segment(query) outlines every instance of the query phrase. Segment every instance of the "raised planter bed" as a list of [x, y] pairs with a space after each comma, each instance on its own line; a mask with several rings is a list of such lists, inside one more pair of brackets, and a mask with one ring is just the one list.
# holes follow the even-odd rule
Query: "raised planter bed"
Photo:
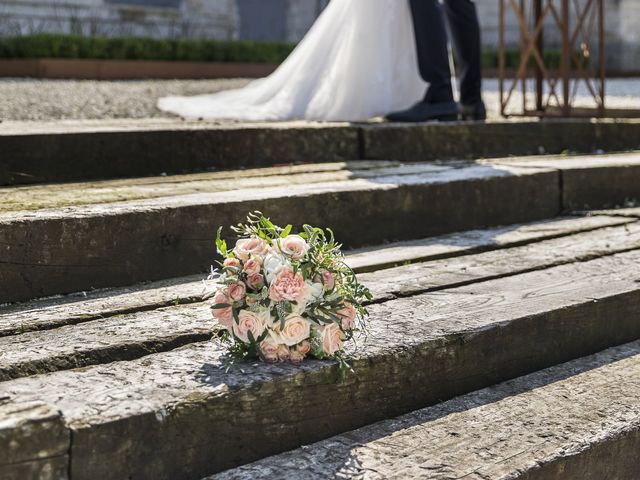
[[137, 60], [70, 59], [64, 59], [43, 58], [41, 59], [1, 59], [0, 64], [0, 77], [65, 78], [103, 80], [132, 79], [189, 79], [244, 78], [256, 78], [268, 75], [275, 70], [277, 64], [267, 63], [201, 62]]

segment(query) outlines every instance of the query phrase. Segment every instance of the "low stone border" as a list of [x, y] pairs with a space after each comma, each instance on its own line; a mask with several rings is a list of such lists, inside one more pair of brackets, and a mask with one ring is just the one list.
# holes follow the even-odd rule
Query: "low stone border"
[[74, 59], [1, 59], [0, 64], [0, 77], [22, 77], [60, 79], [120, 80], [143, 79], [209, 79], [232, 78], [258, 78], [271, 74], [275, 69], [277, 64], [221, 62], [192, 62], [170, 61], [128, 60]]

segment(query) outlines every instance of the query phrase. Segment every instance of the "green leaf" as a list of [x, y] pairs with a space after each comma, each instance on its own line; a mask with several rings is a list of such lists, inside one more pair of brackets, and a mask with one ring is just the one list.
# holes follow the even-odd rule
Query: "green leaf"
[[213, 309], [222, 309], [227, 308], [232, 306], [230, 304], [220, 303], [219, 304], [215, 304], [210, 308]]
[[290, 224], [288, 225], [287, 225], [280, 235], [281, 238], [285, 238], [286, 237], [291, 233], [292, 229], [292, 225]]
[[217, 252], [224, 257], [228, 256], [228, 251], [226, 241], [221, 238], [221, 234], [223, 227], [220, 227], [217, 232], [215, 243], [217, 248]]

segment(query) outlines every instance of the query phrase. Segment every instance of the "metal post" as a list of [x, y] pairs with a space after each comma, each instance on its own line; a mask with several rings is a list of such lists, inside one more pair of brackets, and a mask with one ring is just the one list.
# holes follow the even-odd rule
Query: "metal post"
[[563, 100], [562, 111], [564, 116], [569, 116], [571, 112], [570, 99], [570, 76], [571, 54], [570, 36], [569, 32], [570, 28], [570, 7], [569, 0], [562, 0], [561, 24], [562, 50], [560, 73], [562, 80], [562, 92]]
[[605, 32], [605, 23], [604, 0], [598, 0], [599, 30], [599, 59], [600, 67], [599, 75], [600, 79], [599, 92], [601, 102], [600, 109], [600, 114], [603, 118], [606, 114], [605, 97], [606, 73], [606, 55]]
[[[526, 72], [521, 79], [522, 99], [522, 104], [523, 112], [527, 112], [527, 75]], [[520, 40], [520, 50], [522, 56], [526, 48], [526, 41], [524, 36], [521, 31]], [[527, 18], [525, 0], [520, 0], [520, 11], [523, 18]], [[525, 72], [529, 69], [525, 65]], [[520, 60], [522, 63], [523, 59], [521, 56]]]
[[505, 0], [500, 0], [499, 7], [499, 84], [500, 94], [501, 114], [506, 117], [506, 108], [504, 96], [505, 68]]
[[[544, 79], [542, 70], [536, 62], [535, 67], [536, 93], [536, 110], [542, 114], [544, 108], [543, 93], [543, 85]], [[537, 26], [539, 22], [543, 21], [542, 16], [542, 0], [534, 0], [534, 11], [535, 25]], [[543, 27], [537, 40], [537, 48], [543, 58], [544, 58], [544, 29]]]

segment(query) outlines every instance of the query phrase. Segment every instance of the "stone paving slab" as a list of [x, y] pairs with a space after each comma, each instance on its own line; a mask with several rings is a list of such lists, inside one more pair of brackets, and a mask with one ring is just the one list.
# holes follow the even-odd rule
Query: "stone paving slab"
[[[214, 335], [215, 329], [208, 305], [200, 303], [148, 310], [65, 326], [51, 330], [30, 332], [0, 338], [0, 381], [47, 372], [74, 368], [113, 361], [134, 359], [156, 352], [170, 350], [186, 344], [209, 339]], [[359, 279], [370, 288], [376, 303], [433, 291], [437, 291], [547, 268], [568, 263], [581, 262], [621, 252], [640, 249], [640, 224], [634, 223], [623, 227], [607, 228], [513, 248], [421, 263], [362, 274]], [[22, 321], [27, 324], [39, 322], [39, 315], [33, 313]]]
[[526, 165], [558, 169], [560, 173], [562, 184], [563, 206], [564, 210], [594, 209], [619, 206], [640, 201], [640, 183], [636, 178], [640, 173], [640, 153], [630, 153], [623, 155], [575, 156], [563, 158], [526, 158], [499, 160], [496, 163], [512, 165]]
[[45, 399], [62, 412], [72, 432], [71, 478], [197, 478], [224, 469], [419, 408], [514, 377], [639, 338], [640, 286], [640, 253], [636, 251], [436, 292], [373, 305], [370, 335], [352, 355], [355, 374], [337, 382], [337, 368], [332, 363], [312, 361], [299, 366], [232, 363], [212, 342], [193, 344], [174, 351], [150, 355], [140, 359], [30, 377], [0, 383], [0, 395], [17, 404]]
[[640, 467], [637, 453], [640, 447], [640, 343], [635, 342], [525, 376], [394, 419], [388, 420], [314, 444], [210, 477], [205, 480], [247, 480], [295, 478], [316, 479], [338, 478], [349, 479], [457, 479], [598, 480], [609, 478], [620, 480], [636, 480]]
[[[483, 251], [516, 246], [578, 233], [635, 221], [635, 219], [619, 218], [617, 222], [612, 217], [584, 214], [586, 216], [577, 218], [563, 217], [531, 223], [456, 233], [434, 238], [400, 242], [359, 249], [348, 253], [348, 263], [357, 272], [375, 271], [384, 267], [388, 268], [396, 266], [441, 258], [448, 258]], [[370, 252], [375, 252], [375, 256], [371, 256]]]
[[556, 239], [545, 240], [526, 245], [480, 253], [411, 264], [360, 275], [361, 280], [371, 286], [372, 292], [377, 299], [387, 299], [460, 286], [552, 267], [567, 263], [582, 262], [617, 253], [640, 249], [640, 224], [635, 223], [620, 227], [606, 228], [590, 232], [586, 232]]
[[341, 181], [183, 195], [113, 203], [21, 212], [0, 212], [0, 263], [4, 264], [0, 286], [0, 302], [8, 302], [89, 289], [122, 285], [208, 271], [214, 259], [213, 239], [219, 226], [235, 225], [250, 211], [261, 210], [278, 223], [328, 225], [348, 248], [443, 234], [458, 231], [552, 218], [559, 213], [559, 184], [554, 170], [473, 164], [463, 168], [448, 167], [443, 170], [412, 175], [390, 175]]
[[[105, 289], [43, 299], [19, 304], [0, 306], [0, 336], [14, 335], [31, 331], [44, 330], [119, 315], [160, 308], [176, 304], [196, 303], [202, 301], [210, 287], [205, 284], [203, 275], [193, 275], [117, 289]], [[601, 216], [582, 217], [563, 217], [539, 222], [458, 233], [408, 242], [397, 242], [373, 248], [367, 248], [345, 252], [347, 262], [358, 274], [403, 265], [513, 247], [629, 223], [636, 219]]]
[[150, 177], [122, 180], [25, 186], [0, 189], [3, 199], [0, 212], [25, 211], [31, 212], [40, 210], [129, 201], [159, 199], [208, 192], [227, 192], [245, 189], [275, 188], [293, 185], [306, 185], [362, 179], [375, 179], [379, 177], [423, 175], [450, 171], [454, 168], [469, 167], [468, 163], [446, 166], [434, 164], [420, 164], [402, 165], [397, 162], [373, 161], [346, 162], [253, 169], [230, 172], [223, 172], [157, 177]]

